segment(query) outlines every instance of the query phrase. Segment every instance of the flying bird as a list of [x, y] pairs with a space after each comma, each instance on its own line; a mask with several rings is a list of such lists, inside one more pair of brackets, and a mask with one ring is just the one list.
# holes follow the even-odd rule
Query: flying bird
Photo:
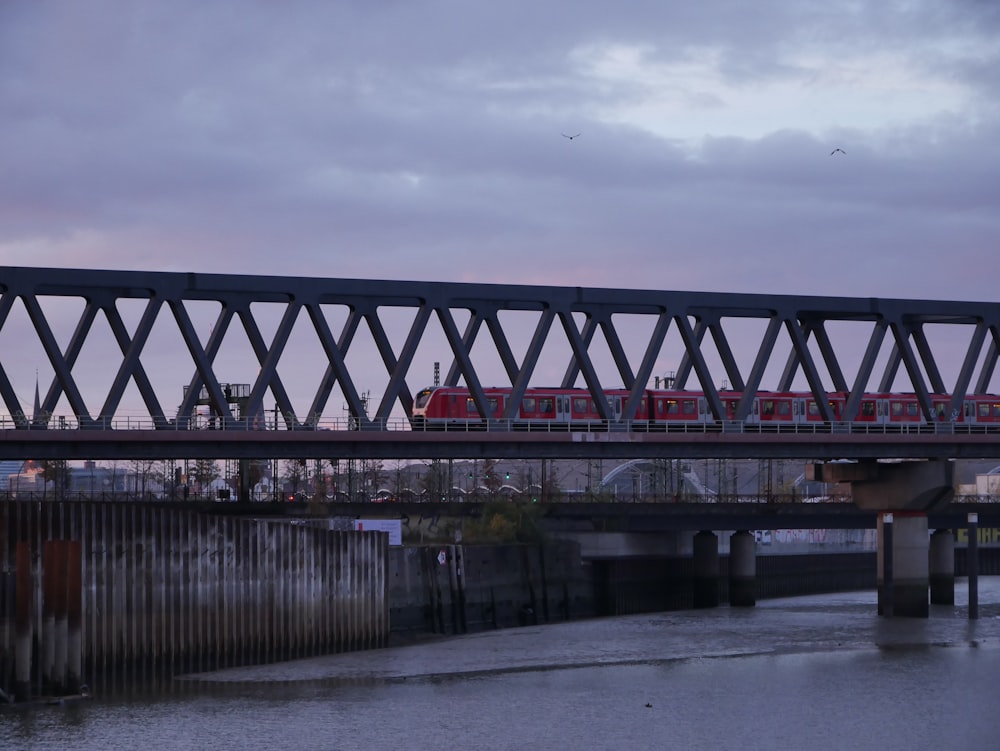
[[831, 153], [830, 156], [832, 156], [837, 153], [845, 154], [846, 156], [846, 152], [839, 148], [835, 148]]
[[574, 135], [570, 135], [563, 133], [562, 132], [563, 137], [568, 138], [566, 139], [572, 140], [580, 136], [581, 134], [582, 133], [578, 133]]

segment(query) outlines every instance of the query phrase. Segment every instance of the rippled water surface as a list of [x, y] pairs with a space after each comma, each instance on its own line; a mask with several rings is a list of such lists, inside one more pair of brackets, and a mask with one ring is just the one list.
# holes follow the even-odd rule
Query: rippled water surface
[[783, 749], [996, 749], [1000, 741], [1000, 579], [980, 579], [980, 619], [970, 622], [965, 616], [963, 582], [956, 587], [957, 607], [933, 607], [930, 619], [883, 619], [876, 616], [873, 592], [764, 601], [754, 608], [659, 614], [513, 629], [411, 646], [198, 675], [177, 683], [174, 690], [141, 696], [100, 696], [81, 704], [0, 710], [0, 749], [148, 750], [169, 749], [373, 749], [733, 749], [748, 751]]

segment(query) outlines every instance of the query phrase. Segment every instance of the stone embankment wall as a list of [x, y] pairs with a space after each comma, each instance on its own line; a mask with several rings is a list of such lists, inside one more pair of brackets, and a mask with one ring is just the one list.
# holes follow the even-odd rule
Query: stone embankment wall
[[387, 643], [389, 630], [388, 536], [378, 532], [339, 532], [282, 520], [256, 520], [214, 516], [137, 504], [31, 502], [6, 501], [0, 505], [0, 699], [75, 693], [104, 676], [126, 673], [145, 678], [381, 646]]
[[391, 633], [394, 640], [403, 641], [429, 634], [455, 634], [515, 626], [571, 620], [595, 615], [592, 578], [589, 565], [581, 561], [579, 545], [572, 542], [552, 541], [545, 544], [526, 545], [502, 544], [409, 546], [391, 549], [389, 587]]

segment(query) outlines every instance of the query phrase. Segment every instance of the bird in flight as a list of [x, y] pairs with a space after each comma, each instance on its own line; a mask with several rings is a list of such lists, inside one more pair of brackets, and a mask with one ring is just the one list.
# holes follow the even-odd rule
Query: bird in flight
[[846, 152], [839, 148], [835, 148], [831, 153], [830, 155], [832, 156], [837, 153], [845, 154], [846, 156]]
[[580, 136], [581, 134], [582, 133], [578, 133], [574, 135], [570, 135], [563, 133], [562, 132], [563, 137], [568, 138], [566, 139], [572, 140]]

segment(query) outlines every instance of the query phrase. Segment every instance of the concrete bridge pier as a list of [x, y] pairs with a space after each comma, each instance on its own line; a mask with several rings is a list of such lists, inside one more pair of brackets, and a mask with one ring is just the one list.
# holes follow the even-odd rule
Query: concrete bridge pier
[[752, 607], [756, 605], [756, 544], [754, 535], [744, 529], [731, 534], [730, 541], [729, 600], [731, 606]]
[[849, 484], [854, 502], [859, 508], [880, 512], [878, 520], [878, 611], [880, 615], [927, 617], [929, 613], [928, 595], [930, 546], [928, 536], [927, 511], [950, 503], [954, 495], [954, 462], [942, 460], [882, 462], [869, 461], [844, 463], [813, 464], [807, 467], [807, 479]]
[[930, 604], [954, 605], [955, 567], [954, 555], [955, 539], [952, 530], [944, 529], [938, 529], [931, 535], [930, 542], [929, 570], [930, 590]]
[[912, 512], [907, 513], [893, 512], [879, 516], [878, 523], [878, 615], [913, 617], [928, 617], [929, 554], [927, 514]]
[[693, 608], [712, 608], [719, 606], [719, 575], [720, 569], [718, 547], [718, 538], [712, 531], [702, 530], [693, 537]]

